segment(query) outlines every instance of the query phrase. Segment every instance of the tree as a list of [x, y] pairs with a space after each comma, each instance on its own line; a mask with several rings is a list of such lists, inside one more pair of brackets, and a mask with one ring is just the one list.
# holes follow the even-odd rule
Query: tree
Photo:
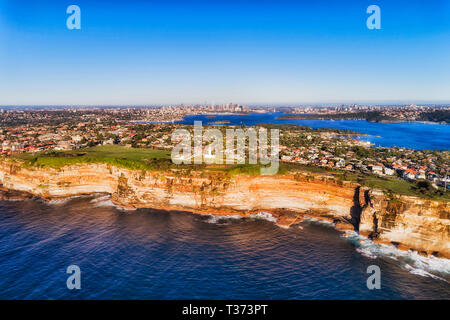
[[416, 181], [415, 185], [411, 187], [412, 189], [421, 193], [425, 195], [429, 195], [432, 196], [436, 194], [436, 193], [430, 181], [421, 179], [421, 180]]

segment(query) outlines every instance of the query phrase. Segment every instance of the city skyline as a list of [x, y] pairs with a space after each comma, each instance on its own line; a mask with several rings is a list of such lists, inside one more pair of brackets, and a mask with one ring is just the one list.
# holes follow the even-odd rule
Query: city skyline
[[[106, 4], [101, 1], [60, 2], [2, 1], [0, 6], [0, 105], [73, 105], [114, 106], [137, 105], [227, 103], [231, 101], [251, 105], [331, 104], [342, 103], [370, 104], [449, 103], [450, 71], [450, 7], [448, 2], [435, 0], [425, 4], [418, 1], [371, 1], [332, 3], [321, 1], [314, 3], [284, 1], [277, 3], [247, 1], [239, 3], [235, 1], [209, 3], [201, 1], [189, 2], [137, 2]], [[381, 8], [381, 30], [370, 30], [366, 27], [367, 7], [374, 4]], [[66, 8], [75, 3], [81, 8], [81, 30], [68, 30]]]
[[[429, 107], [446, 108], [450, 106], [450, 100], [446, 101], [381, 101], [351, 102], [347, 101], [341, 102], [293, 102], [289, 103], [275, 102], [251, 102], [247, 103], [235, 102], [214, 103], [215, 107], [225, 106], [231, 103], [236, 105], [257, 108], [267, 109], [276, 108], [315, 108], [350, 107], [379, 107], [383, 108], [402, 107], [409, 107], [414, 106], [419, 107]], [[186, 106], [187, 107], [207, 107], [212, 104], [209, 102], [192, 102], [190, 103], [181, 102], [177, 103], [169, 103], [151, 104], [153, 103], [141, 104], [72, 104], [68, 103], [64, 104], [0, 104], [0, 109], [4, 110], [25, 108], [26, 109], [65, 108], [79, 108], [83, 109], [96, 108], [151, 108], [174, 107]]]

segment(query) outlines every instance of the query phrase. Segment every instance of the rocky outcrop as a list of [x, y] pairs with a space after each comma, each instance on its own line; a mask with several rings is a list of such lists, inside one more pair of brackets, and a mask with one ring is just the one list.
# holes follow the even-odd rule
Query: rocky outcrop
[[113, 202], [125, 208], [152, 207], [150, 208], [185, 210], [200, 213], [223, 215], [238, 214], [246, 216], [262, 211], [270, 212], [281, 226], [289, 226], [299, 222], [308, 217], [315, 217], [333, 222], [338, 230], [354, 230], [377, 241], [395, 245], [402, 249], [413, 249], [426, 254], [431, 254], [450, 258], [450, 243], [449, 238], [450, 222], [448, 202], [426, 200], [413, 197], [397, 196], [388, 196], [380, 191], [368, 189], [352, 183], [338, 183], [326, 175], [310, 175], [301, 173], [270, 176], [230, 175], [220, 171], [189, 172], [185, 171], [157, 172], [135, 171], [102, 164], [88, 164], [64, 167], [60, 169], [26, 167], [18, 163], [5, 160], [0, 162], [0, 193], [4, 199], [14, 194], [20, 198], [39, 197], [45, 199], [50, 199], [95, 193], [107, 193], [111, 195]]
[[377, 241], [394, 245], [401, 249], [414, 249], [425, 255], [433, 254], [439, 256], [450, 257], [450, 211], [448, 202], [429, 200], [406, 196], [387, 196], [380, 191], [372, 190], [370, 193], [370, 202], [361, 214], [361, 222], [359, 228], [360, 233], [369, 237]]

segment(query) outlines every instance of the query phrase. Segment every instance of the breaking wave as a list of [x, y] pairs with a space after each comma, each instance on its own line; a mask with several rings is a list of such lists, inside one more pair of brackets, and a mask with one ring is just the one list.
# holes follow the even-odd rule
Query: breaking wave
[[105, 195], [91, 200], [90, 203], [93, 204], [93, 207], [117, 207], [112, 201], [110, 195]]
[[208, 223], [216, 224], [217, 223], [222, 223], [225, 221], [235, 220], [242, 219], [242, 217], [238, 215], [226, 215], [222, 216], [220, 215], [216, 215], [210, 214], [209, 216], [208, 214], [208, 219], [205, 221]]
[[255, 214], [251, 214], [250, 217], [254, 219], [259, 219], [264, 220], [275, 223], [277, 222], [277, 220], [271, 213], [262, 211]]
[[56, 199], [45, 201], [43, 202], [50, 205], [63, 205], [67, 203], [72, 200], [84, 197], [86, 197], [87, 196], [79, 195], [73, 195], [75, 196], [63, 197], [65, 198]]
[[[238, 215], [219, 215], [209, 214], [207, 219], [206, 222], [211, 223], [222, 223], [225, 221], [244, 219], [245, 219], [245, 217]], [[259, 213], [252, 214], [250, 215], [250, 219], [266, 220], [267, 221], [275, 223], [277, 222], [277, 220], [271, 213], [265, 212], [257, 212]]]
[[329, 227], [334, 227], [335, 225], [334, 223], [327, 220], [324, 220], [312, 217], [308, 217], [303, 220], [303, 221], [323, 225]]
[[127, 212], [137, 210], [134, 208], [130, 209], [128, 208], [124, 208], [114, 203], [111, 199], [111, 195], [106, 195], [96, 198], [92, 199], [90, 202], [93, 206], [94, 208], [103, 207], [113, 207], [117, 209], [118, 210]]
[[412, 250], [406, 251], [398, 249], [395, 246], [391, 245], [376, 243], [367, 238], [360, 235], [353, 231], [348, 231], [342, 236], [352, 242], [357, 247], [356, 251], [366, 257], [371, 259], [382, 258], [388, 258], [397, 261], [400, 266], [413, 274], [449, 282], [450, 270], [450, 259], [440, 258], [432, 256], [426, 257], [422, 256], [417, 252]]
[[46, 200], [45, 200], [41, 198], [34, 199], [39, 202], [50, 205], [62, 205], [66, 204], [71, 201], [77, 199], [81, 199], [92, 198], [93, 196], [98, 197], [94, 199], [94, 200], [105, 197], [103, 195], [99, 197], [100, 194], [78, 194], [80, 195], [76, 195], [59, 198], [58, 199]]

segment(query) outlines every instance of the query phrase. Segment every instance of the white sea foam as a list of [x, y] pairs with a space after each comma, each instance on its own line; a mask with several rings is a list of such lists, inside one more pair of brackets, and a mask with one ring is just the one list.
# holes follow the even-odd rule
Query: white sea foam
[[105, 195], [91, 200], [90, 203], [92, 203], [94, 207], [107, 207], [111, 206], [115, 207], [116, 206], [111, 200], [111, 196], [109, 195]]
[[349, 231], [342, 235], [357, 246], [356, 251], [366, 257], [371, 259], [382, 258], [387, 258], [398, 261], [399, 265], [414, 274], [426, 277], [430, 277], [448, 282], [449, 281], [436, 274], [445, 275], [450, 275], [450, 259], [440, 258], [432, 256], [426, 257], [422, 256], [417, 252], [412, 250], [406, 251], [398, 249], [392, 245], [382, 244], [376, 243], [365, 237], [359, 235], [355, 232]]
[[413, 274], [418, 275], [425, 277], [430, 277], [439, 280], [447, 282], [446, 280], [429, 272], [428, 272], [423, 269], [413, 267], [408, 264], [406, 264], [405, 267], [407, 269]]
[[[207, 215], [209, 216], [208, 220], [206, 220], [206, 222], [211, 223], [215, 223], [222, 222], [225, 220], [234, 220], [243, 219], [243, 217], [239, 215], [218, 215], [211, 214]], [[264, 220], [275, 223], [277, 222], [277, 220], [271, 213], [265, 212], [260, 212], [250, 215], [251, 220], [252, 219], [259, 219]]]
[[238, 215], [223, 215], [225, 216], [220, 215], [216, 215], [210, 214], [208, 220], [206, 220], [206, 222], [215, 224], [226, 220], [233, 220], [242, 219], [242, 217]]
[[94, 208], [101, 207], [113, 207], [121, 211], [134, 211], [137, 209], [135, 208], [130, 209], [128, 208], [124, 208], [114, 203], [113, 202], [110, 195], [105, 195], [97, 198], [92, 199], [90, 202], [93, 206]]
[[72, 199], [68, 198], [64, 198], [62, 199], [56, 199], [47, 201], [48, 204], [51, 205], [61, 205], [66, 203]]
[[314, 224], [319, 224], [331, 227], [334, 227], [335, 225], [334, 223], [327, 220], [320, 219], [312, 217], [306, 217], [304, 220], [304, 221], [309, 222], [316, 223]]
[[262, 211], [255, 214], [251, 214], [250, 217], [254, 219], [259, 219], [266, 220], [270, 222], [276, 223], [277, 221], [277, 220], [271, 213]]
[[94, 204], [93, 207], [113, 207], [120, 208], [111, 201], [113, 200], [108, 199], [107, 200], [99, 201]]
[[50, 205], [62, 205], [74, 199], [80, 198], [84, 196], [80, 195], [76, 195], [74, 196], [66, 197], [58, 199], [55, 199], [46, 201], [44, 202]]

